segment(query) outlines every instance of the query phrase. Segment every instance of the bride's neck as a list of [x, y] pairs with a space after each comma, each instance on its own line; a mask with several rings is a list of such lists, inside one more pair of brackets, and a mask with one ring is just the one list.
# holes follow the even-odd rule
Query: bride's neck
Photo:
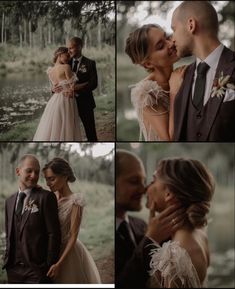
[[66, 197], [72, 194], [72, 192], [69, 187], [67, 183], [59, 190], [58, 191], [59, 198]]
[[187, 234], [191, 234], [194, 230], [194, 229], [190, 223], [186, 221], [185, 222], [176, 232], [175, 232], [171, 235], [171, 239], [173, 240], [177, 239], [181, 236]]
[[148, 79], [156, 81], [163, 89], [168, 89], [169, 87], [169, 82], [170, 76], [173, 70], [173, 66], [168, 66], [170, 67], [158, 68], [160, 67], [155, 67], [153, 72], [151, 72], [148, 78]]

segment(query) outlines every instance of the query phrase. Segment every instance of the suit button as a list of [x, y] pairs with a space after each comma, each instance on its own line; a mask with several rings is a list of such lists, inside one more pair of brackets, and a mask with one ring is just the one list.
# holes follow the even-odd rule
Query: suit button
[[202, 117], [199, 113], [197, 116], [196, 114], [196, 118], [199, 119]]
[[195, 135], [197, 135], [197, 137], [201, 137], [202, 134], [199, 132]]

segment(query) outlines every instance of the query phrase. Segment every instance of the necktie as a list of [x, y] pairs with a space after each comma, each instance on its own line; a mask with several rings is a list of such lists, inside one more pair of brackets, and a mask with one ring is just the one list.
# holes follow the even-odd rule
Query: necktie
[[125, 239], [125, 240], [131, 248], [135, 248], [135, 246], [134, 242], [131, 237], [129, 224], [124, 220], [120, 225], [118, 229], [118, 231]]
[[203, 106], [204, 95], [205, 91], [206, 77], [207, 72], [209, 68], [209, 66], [207, 63], [203, 62], [202, 62], [198, 65], [197, 70], [197, 76], [195, 84], [194, 94], [193, 99], [193, 103], [197, 110], [201, 110], [201, 109]]
[[77, 72], [78, 60], [74, 59], [73, 64], [73, 70], [72, 68], [73, 72]]
[[21, 215], [23, 207], [24, 199], [26, 196], [27, 195], [23, 192], [20, 192], [19, 194], [19, 198], [16, 210], [16, 215]]

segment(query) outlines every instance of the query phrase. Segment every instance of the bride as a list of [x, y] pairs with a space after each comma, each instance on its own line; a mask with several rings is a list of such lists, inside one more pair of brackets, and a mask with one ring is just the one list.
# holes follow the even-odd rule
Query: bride
[[147, 24], [137, 29], [129, 35], [126, 41], [126, 46], [125, 51], [131, 59], [134, 64], [138, 64], [144, 67], [148, 72], [148, 76], [136, 84], [132, 86], [131, 95], [131, 101], [137, 113], [140, 129], [140, 140], [141, 140], [142, 133], [146, 141], [152, 141], [156, 140], [165, 141], [171, 140], [173, 136], [173, 108], [174, 98], [182, 82], [184, 73], [186, 66], [177, 69], [173, 72], [173, 65], [178, 59], [174, 46], [160, 26], [153, 24]]
[[[207, 269], [210, 263], [210, 259], [206, 229], [207, 219], [206, 215], [209, 211], [210, 204], [214, 191], [214, 183], [213, 178], [207, 169], [203, 164], [196, 160], [188, 159], [177, 158], [161, 160], [154, 175], [152, 183], [148, 187], [147, 191], [148, 201], [148, 207], [151, 207], [153, 217], [155, 211], [161, 212], [171, 204], [177, 200], [186, 210], [186, 215], [184, 225], [171, 235], [170, 239], [159, 246], [158, 244], [153, 242], [153, 247], [150, 253], [149, 276], [147, 287], [156, 288], [205, 288], [207, 284]], [[150, 239], [152, 235], [151, 229], [150, 228], [146, 234]], [[174, 218], [171, 223], [177, 223]]]
[[49, 67], [47, 71], [48, 76], [51, 83], [52, 87], [58, 86], [62, 87], [61, 93], [54, 93], [47, 104], [42, 116], [39, 124], [33, 139], [33, 141], [78, 141], [82, 140], [81, 136], [80, 127], [80, 121], [77, 108], [76, 101], [73, 94], [74, 84], [76, 83], [77, 79], [76, 75], [72, 72], [70, 65], [68, 64], [70, 57], [69, 58], [68, 48], [64, 47], [60, 47], [55, 51], [53, 60], [55, 64], [54, 67]]
[[71, 284], [94, 284], [101, 283], [100, 276], [95, 263], [91, 255], [83, 244], [77, 237], [82, 219], [84, 200], [81, 194], [72, 192], [69, 187], [68, 182], [74, 182], [76, 179], [68, 162], [61, 158], [55, 158], [47, 164], [46, 164], [43, 170], [46, 181], [51, 191], [55, 193], [58, 203], [58, 211], [61, 229], [61, 248], [60, 257], [56, 264], [52, 265], [47, 274], [47, 276], [53, 279], [55, 283], [64, 284], [68, 283]]

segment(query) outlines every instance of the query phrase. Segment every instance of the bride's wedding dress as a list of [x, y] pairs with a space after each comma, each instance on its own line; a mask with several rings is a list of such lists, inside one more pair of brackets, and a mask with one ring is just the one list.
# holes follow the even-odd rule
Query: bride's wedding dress
[[[63, 80], [59, 82], [63, 89], [60, 93], [54, 93], [48, 102], [46, 106], [34, 136], [33, 141], [82, 141], [80, 126], [80, 120], [77, 107], [76, 100], [74, 97], [72, 98], [64, 96], [63, 93], [67, 91], [70, 85], [76, 82], [77, 78], [75, 74], [70, 80]], [[49, 74], [51, 68], [48, 67], [47, 74]]]
[[151, 257], [150, 266], [151, 270], [149, 272], [150, 277], [148, 281], [147, 287], [152, 288], [207, 288], [207, 279], [206, 277], [202, 284], [199, 279], [198, 274], [194, 266], [188, 253], [185, 249], [181, 247], [178, 241], [169, 241], [160, 246], [156, 244], [156, 248], [151, 250]]
[[[155, 116], [166, 114], [169, 112], [169, 99], [168, 92], [164, 90], [158, 85], [156, 81], [144, 79], [139, 82], [135, 84], [130, 86], [131, 90], [131, 101], [136, 112], [139, 124], [140, 129], [139, 140], [142, 141], [142, 134], [144, 137], [145, 141], [159, 141], [159, 137], [153, 129], [150, 123], [144, 121], [143, 115], [145, 107], [150, 107], [152, 111], [151, 114]], [[157, 111], [160, 104], [164, 109], [164, 111]]]
[[[67, 256], [63, 263], [62, 263], [60, 271], [57, 277], [54, 281], [59, 284], [96, 284], [101, 283], [100, 276], [98, 270], [94, 261], [92, 257], [86, 248], [78, 238], [75, 245]], [[65, 248], [67, 243], [70, 236], [71, 214], [73, 205], [83, 207], [85, 203], [83, 198], [81, 194], [72, 194], [71, 196], [62, 198], [58, 202], [58, 209], [59, 217], [61, 228], [62, 241], [61, 250], [61, 254]]]

